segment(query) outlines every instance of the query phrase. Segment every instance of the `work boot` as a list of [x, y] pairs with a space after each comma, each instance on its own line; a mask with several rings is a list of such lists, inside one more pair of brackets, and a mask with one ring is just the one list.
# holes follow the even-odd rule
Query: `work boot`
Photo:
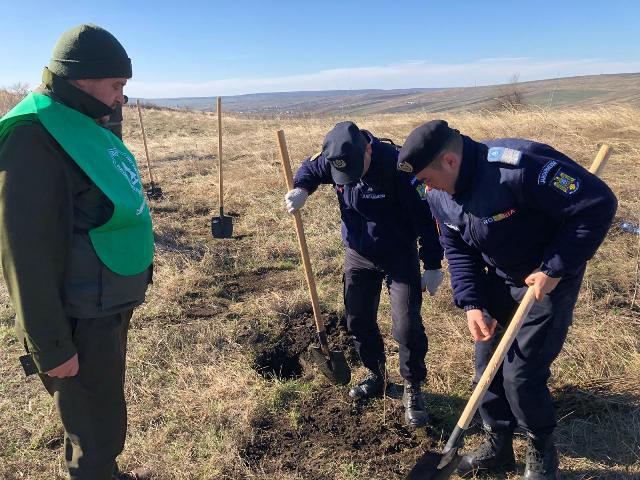
[[349, 394], [350, 397], [357, 400], [361, 400], [370, 398], [381, 395], [384, 385], [384, 379], [381, 372], [370, 371], [369, 375], [362, 381], [352, 388], [350, 389]]
[[150, 471], [144, 468], [137, 468], [132, 471], [128, 472], [120, 472], [113, 474], [113, 480], [150, 480], [152, 477]]
[[485, 427], [485, 438], [482, 444], [462, 458], [456, 472], [460, 477], [469, 477], [478, 474], [487, 473], [515, 471], [515, 458], [513, 448], [513, 430], [491, 431]]
[[404, 385], [404, 390], [402, 400], [405, 411], [405, 421], [408, 426], [415, 428], [425, 426], [428, 419], [428, 415], [421, 389], [421, 383], [419, 382], [412, 383], [405, 380]]
[[524, 480], [557, 480], [561, 478], [560, 474], [558, 470], [559, 462], [557, 452], [552, 434], [544, 435], [535, 435], [529, 432], [527, 435], [527, 456]]

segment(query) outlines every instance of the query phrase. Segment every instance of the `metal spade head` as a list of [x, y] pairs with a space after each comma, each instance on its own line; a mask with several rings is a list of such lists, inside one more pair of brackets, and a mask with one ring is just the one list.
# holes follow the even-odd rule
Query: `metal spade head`
[[153, 184], [147, 189], [146, 194], [148, 199], [151, 200], [158, 200], [163, 198], [163, 194], [162, 189], [158, 186]]
[[462, 426], [456, 425], [444, 448], [443, 453], [439, 454], [434, 452], [426, 452], [418, 461], [407, 476], [407, 480], [442, 480], [449, 479], [455, 472], [462, 458], [457, 454], [463, 444], [466, 430]]
[[349, 384], [351, 377], [351, 371], [344, 354], [344, 352], [337, 350], [328, 350], [328, 357], [319, 346], [311, 346], [310, 349], [311, 357], [314, 363], [325, 376], [333, 383], [343, 385]]
[[215, 238], [228, 238], [232, 237], [233, 233], [233, 218], [230, 216], [225, 216], [221, 209], [220, 216], [212, 218], [211, 224], [212, 232], [212, 236]]
[[450, 478], [454, 473], [460, 462], [462, 457], [458, 453], [459, 447], [453, 447], [455, 448], [445, 449], [445, 453], [441, 454], [433, 452], [426, 452], [417, 462], [407, 476], [407, 480], [445, 480]]

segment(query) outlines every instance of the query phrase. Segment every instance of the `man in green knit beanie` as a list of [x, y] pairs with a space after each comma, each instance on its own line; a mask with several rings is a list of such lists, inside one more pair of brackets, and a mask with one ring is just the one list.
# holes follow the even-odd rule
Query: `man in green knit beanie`
[[127, 332], [134, 308], [143, 303], [152, 272], [153, 232], [135, 159], [120, 139], [103, 127], [124, 102], [123, 88], [132, 74], [131, 60], [115, 36], [98, 26], [83, 24], [64, 33], [56, 44], [51, 59], [43, 74], [43, 84], [0, 120], [0, 253], [4, 276], [16, 314], [16, 331], [27, 353], [20, 359], [27, 374], [38, 374], [48, 392], [52, 395], [65, 431], [65, 459], [71, 480], [132, 480], [150, 478], [141, 468], [124, 474], [115, 461], [124, 448], [126, 432], [126, 411], [124, 385]]

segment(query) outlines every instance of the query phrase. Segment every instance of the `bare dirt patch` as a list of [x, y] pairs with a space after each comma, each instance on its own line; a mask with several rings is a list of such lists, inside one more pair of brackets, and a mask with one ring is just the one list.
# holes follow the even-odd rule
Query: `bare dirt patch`
[[[346, 391], [327, 385], [302, 398], [291, 410], [289, 415], [278, 415], [268, 411], [258, 411], [251, 420], [253, 434], [245, 440], [239, 452], [252, 469], [266, 472], [283, 470], [296, 473], [307, 479], [330, 479], [350, 473], [366, 475], [362, 478], [395, 478], [408, 470], [411, 466], [433, 442], [424, 429], [411, 431], [404, 427], [402, 408], [397, 400], [387, 399], [385, 408], [381, 399], [370, 402], [352, 402], [346, 396]], [[384, 420], [381, 415], [382, 407], [386, 409]]]
[[[308, 352], [310, 346], [316, 342], [316, 332], [313, 317], [311, 311], [306, 311], [299, 316], [287, 318], [283, 321], [281, 329], [274, 333], [261, 331], [257, 324], [249, 325], [238, 336], [238, 341], [251, 347], [253, 355], [253, 368], [262, 376], [266, 378], [291, 379], [300, 378], [306, 369], [309, 373], [313, 369]], [[359, 361], [352, 341], [347, 332], [344, 318], [333, 312], [324, 318], [326, 331], [329, 337], [331, 348], [344, 351], [348, 361], [352, 365]]]

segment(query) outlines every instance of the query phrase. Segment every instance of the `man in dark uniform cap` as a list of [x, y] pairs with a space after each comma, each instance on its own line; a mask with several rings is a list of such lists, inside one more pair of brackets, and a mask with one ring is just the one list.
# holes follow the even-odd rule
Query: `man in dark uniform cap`
[[611, 225], [618, 202], [605, 183], [566, 156], [547, 145], [523, 139], [500, 139], [479, 143], [449, 127], [445, 121], [435, 120], [418, 127], [409, 135], [399, 156], [398, 169], [412, 173], [428, 187], [427, 199], [441, 228], [441, 239], [449, 265], [455, 304], [465, 310], [469, 329], [476, 343], [476, 381], [480, 378], [506, 326], [512, 317], [528, 286], [534, 286], [537, 301], [528, 315], [515, 341], [483, 400], [480, 409], [486, 434], [484, 443], [462, 459], [458, 474], [469, 475], [481, 471], [511, 470], [515, 466], [512, 438], [515, 427], [520, 426], [527, 431], [528, 444], [525, 480], [559, 479], [557, 454], [552, 434], [556, 425], [553, 403], [547, 384], [552, 363], [561, 350], [569, 328], [587, 262], [595, 253]]
[[[411, 183], [412, 176], [396, 170], [398, 150], [396, 146], [381, 141], [365, 130], [360, 130], [353, 122], [340, 122], [326, 135], [322, 152], [304, 161], [295, 177], [293, 189], [285, 197], [288, 210], [292, 212], [302, 207], [308, 196], [321, 184], [332, 184], [338, 198], [342, 221], [342, 237], [346, 248], [344, 286], [344, 300], [348, 327], [364, 365], [371, 373], [366, 379], [349, 391], [352, 398], [368, 398], [382, 393], [385, 358], [383, 343], [377, 323], [377, 313], [382, 283], [385, 277], [391, 299], [393, 335], [399, 345], [400, 372], [405, 380], [403, 400], [405, 407], [405, 419], [410, 426], [423, 426], [428, 418], [421, 392], [421, 384], [426, 377], [425, 357], [427, 350], [427, 341], [420, 313], [422, 296], [421, 291], [426, 289], [433, 295], [442, 281], [441, 263], [442, 253], [435, 225], [427, 206]], [[421, 281], [419, 259], [423, 261], [426, 270]], [[421, 246], [419, 254], [415, 243], [418, 238]]]
[[56, 44], [49, 65], [44, 69], [43, 84], [0, 120], [0, 251], [3, 273], [16, 314], [16, 331], [28, 354], [21, 358], [26, 374], [37, 373], [54, 400], [65, 431], [65, 459], [71, 480], [130, 480], [147, 478], [149, 473], [140, 469], [126, 474], [119, 470], [115, 460], [124, 447], [126, 432], [126, 407], [124, 395], [125, 362], [128, 326], [134, 308], [142, 303], [152, 276], [153, 234], [135, 160], [121, 140], [102, 127], [124, 102], [123, 87], [132, 75], [131, 61], [117, 38], [98, 26], [84, 24], [65, 32]]

